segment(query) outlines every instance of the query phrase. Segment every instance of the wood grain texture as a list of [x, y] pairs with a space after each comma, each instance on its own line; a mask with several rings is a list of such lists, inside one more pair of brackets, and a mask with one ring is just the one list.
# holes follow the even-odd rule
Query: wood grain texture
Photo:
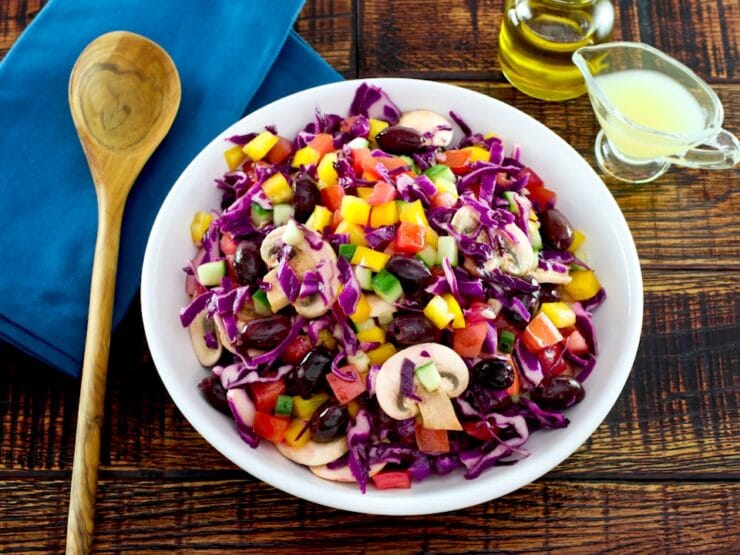
[[[736, 483], [683, 484], [545, 481], [524, 488], [504, 498], [461, 511], [431, 516], [407, 517], [381, 517], [337, 511], [292, 498], [264, 484], [249, 479], [206, 481], [102, 479], [99, 503], [98, 529], [94, 546], [96, 552], [202, 551], [263, 553], [268, 552], [341, 553], [456, 553], [477, 552], [538, 553], [548, 551], [563, 553], [617, 552], [622, 553], [730, 553], [738, 548], [736, 531], [740, 525], [740, 486]], [[65, 480], [32, 481], [0, 480], [0, 494], [5, 501], [0, 507], [0, 546], [6, 546], [6, 552], [55, 551], [61, 550], [59, 507], [63, 505], [67, 487]]]

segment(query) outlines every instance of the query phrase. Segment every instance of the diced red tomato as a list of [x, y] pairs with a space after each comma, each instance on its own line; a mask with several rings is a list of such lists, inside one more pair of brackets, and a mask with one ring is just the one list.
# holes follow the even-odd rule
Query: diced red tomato
[[529, 197], [534, 206], [540, 211], [543, 212], [555, 206], [557, 201], [556, 193], [544, 187], [537, 187], [529, 189]]
[[533, 352], [537, 352], [552, 345], [559, 343], [563, 338], [559, 330], [545, 314], [541, 312], [534, 318], [529, 323], [521, 335], [521, 338], [528, 349]]
[[311, 342], [307, 336], [303, 335], [297, 335], [287, 346], [281, 355], [281, 360], [287, 364], [297, 364], [301, 362], [305, 356], [312, 348]]
[[336, 228], [343, 220], [343, 218], [340, 210], [337, 210], [333, 213], [331, 225], [332, 229], [336, 229]]
[[355, 122], [358, 118], [358, 116], [351, 116], [341, 120], [339, 130], [343, 133], [348, 133], [351, 129]]
[[226, 262], [226, 269], [228, 277], [232, 280], [233, 283], [238, 283], [238, 278], [234, 264], [234, 255], [230, 254], [225, 256]]
[[398, 252], [412, 255], [421, 251], [425, 245], [426, 229], [424, 226], [407, 222], [402, 222], [397, 230], [394, 249]]
[[384, 156], [382, 157], [374, 157], [375, 164], [373, 167], [379, 163], [385, 167], [389, 171], [404, 167], [408, 167], [409, 165], [407, 161], [399, 157], [388, 157]]
[[567, 338], [567, 350], [573, 354], [584, 354], [590, 351], [589, 345], [586, 340], [580, 332], [576, 329], [569, 334]]
[[525, 175], [530, 175], [527, 183], [527, 188], [532, 187], [543, 187], [544, 183], [542, 179], [529, 167], [525, 167], [518, 172], [517, 178], [521, 177]]
[[339, 369], [343, 373], [348, 375], [350, 374], [354, 376], [354, 381], [349, 381], [345, 380], [333, 373], [328, 373], [326, 376], [327, 381], [340, 404], [344, 405], [361, 394], [366, 390], [365, 381], [360, 375], [356, 368], [350, 364]]
[[563, 354], [564, 348], [560, 343], [543, 349], [538, 353], [538, 357], [542, 365], [544, 373], [547, 375], [559, 374], [567, 364], [563, 359]]
[[237, 243], [234, 241], [233, 237], [230, 233], [226, 232], [222, 234], [219, 242], [220, 248], [224, 255], [234, 255], [236, 251], [237, 247]]
[[279, 443], [283, 441], [285, 432], [291, 420], [289, 417], [276, 416], [257, 411], [254, 419], [254, 431], [262, 438], [275, 443]]
[[417, 423], [415, 426], [415, 432], [417, 447], [421, 452], [429, 454], [435, 454], [446, 453], [450, 451], [449, 437], [446, 430], [436, 430], [428, 429]]
[[397, 195], [397, 190], [390, 184], [383, 181], [379, 181], [374, 185], [371, 193], [367, 200], [370, 205], [375, 206], [380, 205], [395, 199]]
[[370, 150], [367, 148], [352, 149], [352, 160], [354, 169], [358, 174], [362, 174], [364, 178], [375, 181], [379, 179], [380, 177], [376, 169], [377, 159], [372, 156]]
[[464, 432], [477, 439], [483, 441], [494, 439], [494, 435], [497, 431], [495, 426], [487, 422], [480, 420], [475, 421], [468, 421], [462, 422]]
[[450, 150], [437, 154], [437, 160], [439, 163], [448, 165], [455, 175], [462, 175], [469, 172], [470, 170], [468, 163], [471, 153], [470, 151], [458, 150]]
[[377, 489], [409, 489], [411, 486], [410, 473], [407, 471], [390, 471], [377, 474], [371, 478], [372, 479]]
[[322, 156], [330, 152], [334, 151], [333, 139], [332, 135], [324, 133], [319, 133], [306, 145], [312, 148], [319, 152], [321, 156]]
[[493, 312], [493, 307], [486, 302], [478, 301], [473, 301], [470, 306], [465, 312], [465, 319], [468, 324], [470, 324], [489, 321], [489, 319], [483, 316], [483, 312]]
[[440, 191], [433, 196], [431, 200], [431, 208], [450, 208], [454, 206], [457, 202], [457, 198], [452, 193], [444, 191]]
[[286, 160], [292, 152], [293, 148], [292, 142], [286, 138], [280, 137], [278, 141], [267, 154], [266, 159], [272, 164], [278, 164]]
[[282, 379], [272, 382], [257, 382], [249, 384], [249, 389], [257, 411], [268, 414], [273, 412], [276, 404], [277, 397], [285, 391], [286, 386], [284, 381]]
[[345, 194], [344, 189], [340, 184], [335, 184], [321, 189], [320, 194], [323, 203], [330, 211], [337, 211], [341, 206], [342, 199]]
[[474, 358], [480, 354], [488, 329], [488, 324], [484, 321], [480, 321], [475, 323], [470, 323], [464, 328], [458, 328], [454, 330], [453, 346], [453, 350], [459, 354], [460, 356]]

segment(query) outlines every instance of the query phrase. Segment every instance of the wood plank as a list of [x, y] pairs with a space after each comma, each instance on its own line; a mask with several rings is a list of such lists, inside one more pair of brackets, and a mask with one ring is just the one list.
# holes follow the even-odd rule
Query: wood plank
[[353, 0], [308, 0], [296, 24], [296, 29], [311, 46], [320, 53], [322, 57], [346, 78], [354, 78], [357, 74], [357, 66], [356, 15]]
[[[688, 483], [664, 485], [621, 483], [573, 483], [565, 481], [538, 482], [500, 499], [468, 509], [439, 515], [400, 518], [356, 514], [329, 509], [291, 497], [250, 479], [217, 481], [157, 481], [113, 479], [102, 476], [99, 486], [94, 550], [101, 552], [128, 550], [136, 552], [207, 550], [258, 553], [270, 551], [324, 553], [330, 544], [332, 553], [484, 552], [531, 553], [549, 551], [575, 553], [611, 552], [650, 553], [703, 552], [728, 553], [738, 547], [740, 492], [738, 483]], [[7, 479], [0, 481], [0, 547], [5, 545], [5, 552], [62, 551], [65, 507], [68, 492], [65, 480], [34, 481]], [[396, 533], [402, 524], [403, 534]]]
[[[498, 60], [498, 33], [503, 16], [503, 1], [487, 2], [430, 3], [424, 0], [378, 0], [362, 3], [360, 42], [363, 46], [360, 57], [359, 70], [361, 76], [387, 75], [421, 77], [433, 79], [470, 79], [504, 81]], [[665, 0], [641, 3], [630, 0], [615, 1], [615, 29], [612, 40], [633, 40], [646, 42], [685, 62], [701, 76], [714, 82], [737, 81], [738, 33], [740, 26], [740, 10], [736, 1], [690, 2], [686, 0]], [[402, 12], [420, 14], [411, 24], [395, 15]]]
[[[706, 273], [645, 271], [645, 314], [642, 343], [632, 375], [616, 406], [592, 438], [554, 472], [576, 478], [592, 475], [637, 479], [647, 474], [662, 479], [740, 474], [740, 461], [737, 436], [739, 427], [736, 371], [740, 364], [737, 347], [739, 272]], [[235, 468], [200, 438], [170, 401], [148, 357], [136, 306], [114, 336], [102, 452], [103, 469], [114, 470], [144, 469], [154, 472], [181, 470], [229, 470]], [[6, 345], [0, 348], [0, 358], [6, 361], [4, 379], [0, 385], [0, 470], [69, 469], [71, 465], [78, 382], [58, 375]]]
[[0, 60], [5, 55], [25, 27], [26, 27], [45, 4], [47, 0], [28, 0], [24, 1], [16, 0], [0, 0]]

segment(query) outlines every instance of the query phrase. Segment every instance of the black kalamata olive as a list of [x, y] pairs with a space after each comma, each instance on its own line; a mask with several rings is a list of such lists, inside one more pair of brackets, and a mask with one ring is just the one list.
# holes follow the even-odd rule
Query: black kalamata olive
[[515, 380], [515, 371], [512, 365], [508, 360], [500, 358], [492, 358], [482, 360], [475, 364], [472, 369], [473, 377], [476, 383], [489, 387], [496, 390], [504, 390], [511, 386]]
[[241, 334], [242, 344], [251, 348], [267, 350], [274, 348], [282, 342], [288, 335], [291, 329], [291, 323], [290, 318], [284, 315], [275, 315], [262, 318], [258, 318], [247, 322]]
[[295, 212], [294, 216], [297, 222], [304, 223], [314, 210], [315, 206], [319, 203], [321, 199], [319, 190], [313, 180], [307, 174], [299, 174], [295, 179], [295, 189], [293, 201]]
[[254, 284], [265, 274], [266, 270], [265, 265], [260, 255], [259, 247], [254, 243], [250, 241], [241, 241], [237, 247], [234, 257], [233, 265], [237, 279], [238, 285], [249, 285]]
[[379, 147], [386, 152], [394, 154], [410, 154], [421, 149], [422, 145], [422, 137], [416, 130], [398, 125], [387, 127], [376, 135], [375, 139]]
[[200, 382], [198, 386], [208, 403], [217, 410], [227, 415], [231, 416], [232, 414], [226, 398], [226, 391], [223, 387], [220, 379], [216, 374], [211, 374]]
[[542, 217], [542, 225], [541, 229], [546, 240], [557, 249], [562, 250], [567, 250], [571, 245], [573, 241], [573, 230], [571, 225], [567, 218], [558, 210], [553, 208], [548, 210]]
[[335, 404], [327, 404], [317, 410], [316, 414], [311, 420], [310, 428], [311, 430], [311, 440], [319, 442], [328, 442], [335, 438], [339, 433], [344, 431], [349, 420], [348, 413], [346, 408]]
[[331, 371], [331, 366], [333, 359], [333, 355], [326, 347], [318, 346], [312, 350], [306, 355], [298, 366], [286, 376], [286, 389], [289, 395], [299, 395], [304, 398], [308, 398], [317, 390], [326, 374]]
[[407, 294], [424, 288], [433, 281], [433, 277], [431, 273], [424, 263], [417, 259], [399, 255], [395, 255], [390, 259], [386, 265], [386, 269], [398, 278], [404, 290]]
[[540, 302], [556, 302], [560, 300], [559, 286], [556, 284], [543, 283], [540, 287]]
[[561, 375], [544, 381], [531, 391], [531, 399], [545, 407], [555, 409], [564, 409], [573, 406], [582, 400], [586, 394], [580, 382], [571, 376]]
[[437, 329], [431, 321], [421, 314], [406, 314], [397, 316], [387, 325], [387, 332], [393, 341], [399, 345], [414, 345], [420, 343], [436, 341]]

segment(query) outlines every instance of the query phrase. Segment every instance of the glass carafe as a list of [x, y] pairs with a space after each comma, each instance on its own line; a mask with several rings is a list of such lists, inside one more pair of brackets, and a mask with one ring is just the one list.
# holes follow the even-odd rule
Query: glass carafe
[[582, 47], [603, 43], [611, 37], [614, 21], [614, 10], [610, 0], [506, 0], [504, 15], [499, 37], [499, 57], [503, 73], [513, 86], [528, 95], [539, 99], [559, 101], [577, 97], [587, 91], [583, 77], [571, 60], [572, 53]]

